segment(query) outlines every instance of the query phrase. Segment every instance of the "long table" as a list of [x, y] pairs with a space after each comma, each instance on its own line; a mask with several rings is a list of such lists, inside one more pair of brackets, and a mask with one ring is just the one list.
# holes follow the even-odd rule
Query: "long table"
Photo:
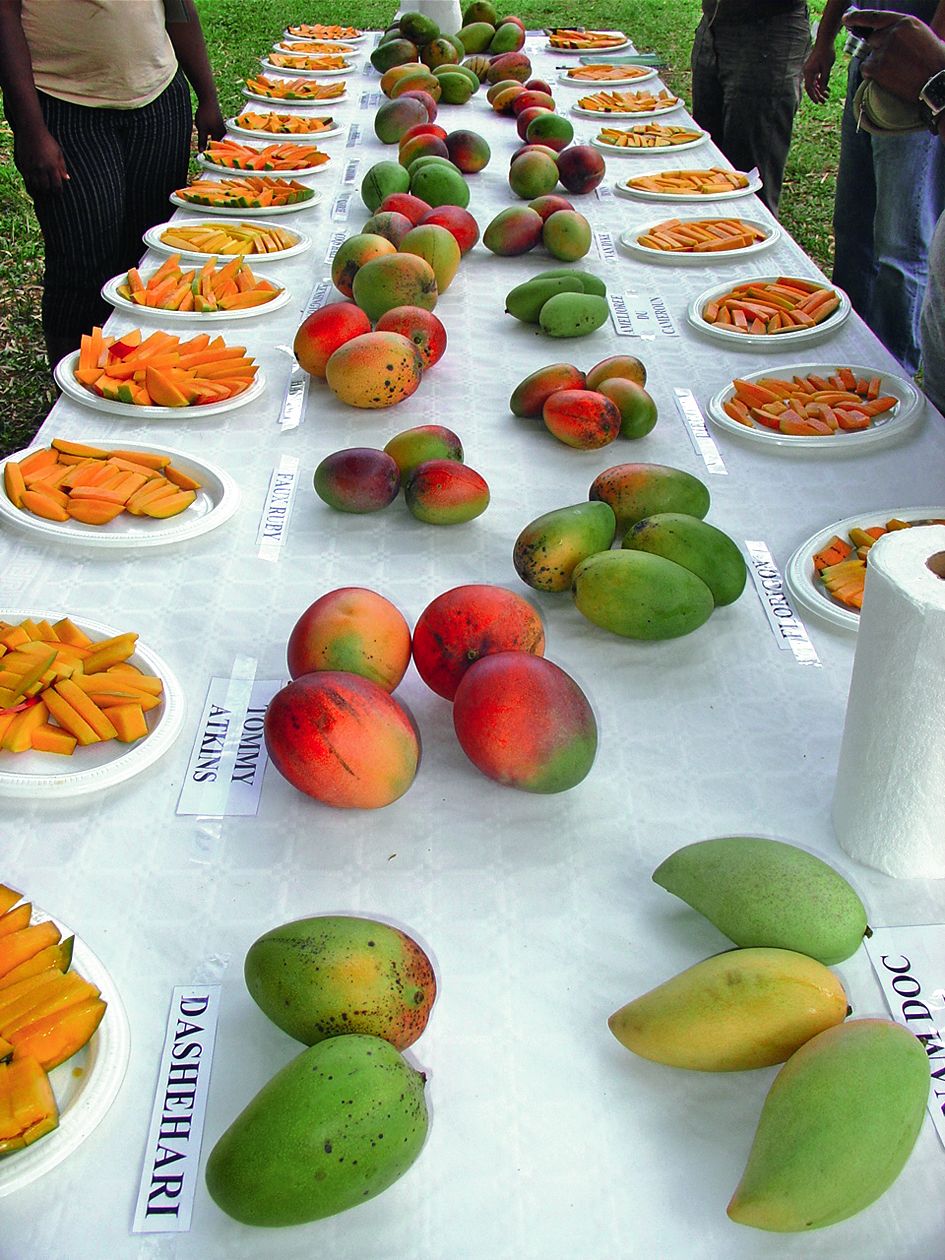
[[[799, 610], [818, 664], [782, 648], [754, 587], [688, 637], [649, 643], [619, 639], [584, 621], [568, 596], [528, 592], [511, 568], [512, 540], [539, 513], [584, 500], [598, 471], [627, 460], [669, 464], [701, 477], [711, 489], [710, 521], [740, 542], [764, 543], [781, 575], [795, 547], [827, 524], [855, 513], [941, 504], [945, 429], [933, 408], [900, 439], [862, 453], [786, 452], [709, 428], [725, 469], [709, 468], [673, 392], [690, 388], [700, 406], [736, 375], [793, 362], [852, 362], [895, 372], [894, 361], [855, 315], [822, 345], [777, 355], [713, 342], [687, 325], [686, 306], [708, 286], [745, 275], [821, 275], [791, 238], [740, 264], [659, 267], [610, 248], [624, 229], [670, 215], [676, 208], [619, 199], [606, 192], [618, 176], [726, 161], [711, 143], [689, 153], [610, 159], [602, 193], [575, 199], [599, 236], [584, 265], [643, 309], [658, 298], [670, 322], [648, 339], [619, 336], [611, 323], [588, 338], [557, 343], [503, 314], [504, 293], [553, 261], [540, 252], [501, 259], [477, 245], [436, 307], [449, 334], [449, 350], [410, 399], [388, 411], [353, 410], [313, 380], [301, 426], [279, 425], [296, 324], [328, 267], [330, 247], [367, 218], [356, 187], [371, 163], [393, 155], [373, 137], [379, 78], [371, 69], [351, 77], [328, 172], [314, 179], [322, 204], [276, 221], [313, 233], [313, 249], [263, 272], [290, 286], [292, 301], [278, 312], [214, 330], [251, 348], [267, 375], [261, 399], [214, 419], [115, 417], [61, 398], [39, 433], [103, 445], [164, 444], [218, 464], [239, 482], [240, 510], [222, 527], [182, 545], [142, 552], [61, 544], [4, 524], [0, 531], [3, 606], [136, 630], [178, 678], [186, 706], [181, 736], [154, 766], [95, 795], [4, 799], [2, 879], [70, 926], [104, 964], [127, 1011], [131, 1052], [122, 1088], [101, 1123], [64, 1162], [0, 1202], [2, 1257], [309, 1257], [525, 1260], [558, 1256], [927, 1258], [940, 1253], [945, 1159], [928, 1120], [903, 1175], [878, 1203], [837, 1227], [797, 1237], [769, 1235], [732, 1224], [725, 1214], [775, 1069], [720, 1075], [676, 1071], [630, 1056], [607, 1031], [613, 1009], [729, 943], [706, 921], [650, 882], [655, 866], [679, 845], [714, 835], [755, 834], [792, 840], [837, 865], [861, 893], [874, 926], [945, 921], [945, 891], [938, 882], [890, 879], [848, 860], [835, 841], [829, 813], [855, 642], [854, 633]], [[173, 986], [218, 983], [221, 999], [202, 1158], [246, 1102], [299, 1048], [256, 1009], [241, 979], [244, 953], [262, 932], [296, 917], [352, 912], [400, 924], [425, 944], [436, 963], [440, 993], [426, 1032], [407, 1055], [427, 1072], [433, 1124], [418, 1162], [385, 1193], [352, 1211], [306, 1226], [260, 1232], [227, 1219], [198, 1183], [190, 1231], [152, 1236], [130, 1232]], [[484, 779], [462, 755], [447, 703], [426, 688], [412, 666], [398, 693], [418, 721], [424, 753], [416, 783], [397, 803], [377, 811], [340, 811], [316, 804], [268, 768], [255, 814], [235, 815], [232, 792], [197, 814], [177, 812], [211, 681], [246, 709], [251, 685], [286, 679], [285, 642], [298, 615], [319, 595], [341, 585], [366, 585], [392, 598], [412, 623], [435, 594], [467, 582], [493, 582], [529, 596], [545, 618], [548, 656], [582, 685], [596, 712], [601, 741], [594, 769], [576, 789], [555, 796], [524, 794]], [[379, 515], [336, 514], [311, 492], [312, 470], [331, 450], [384, 443], [397, 431], [430, 421], [450, 425], [492, 490], [489, 510], [470, 524], [442, 529], [416, 522], [398, 502]], [[643, 358], [660, 420], [649, 437], [584, 452], [508, 412], [509, 393], [528, 372], [562, 359], [583, 368], [621, 351]], [[468, 179], [480, 228], [512, 199], [506, 179], [515, 123], [490, 111], [482, 90], [465, 107], [441, 107], [442, 125], [479, 131], [493, 148], [489, 167]], [[864, 949], [838, 967], [856, 1015], [888, 1015]], [[297, 475], [280, 546], [260, 540], [274, 474]], [[680, 210], [772, 220], [756, 198]], [[537, 73], [554, 77], [561, 62], [533, 32], [525, 45]], [[579, 141], [597, 134], [594, 120], [574, 119]], [[137, 320], [116, 313], [108, 330], [130, 329]], [[579, 94], [554, 83], [561, 110]]]

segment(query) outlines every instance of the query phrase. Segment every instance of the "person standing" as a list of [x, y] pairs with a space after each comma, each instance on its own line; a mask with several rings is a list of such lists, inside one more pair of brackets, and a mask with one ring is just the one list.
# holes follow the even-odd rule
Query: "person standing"
[[[928, 277], [928, 249], [934, 228], [945, 207], [945, 150], [926, 129], [879, 136], [858, 127], [852, 103], [863, 78], [863, 61], [870, 49], [863, 44], [850, 60], [846, 97], [841, 126], [841, 142], [834, 211], [835, 248], [832, 281], [847, 292], [855, 310], [911, 376], [918, 370], [920, 355], [920, 313]], [[813, 48], [803, 68], [806, 92], [814, 103], [827, 100], [829, 76], [835, 59], [834, 43], [850, 0], [828, 0]], [[894, 0], [888, 10], [908, 14], [928, 24], [940, 34], [945, 30], [945, 0]]]
[[[862, 69], [863, 76], [905, 101], [917, 105], [928, 123], [930, 131], [945, 149], [945, 43], [926, 25], [911, 17], [904, 17], [895, 12], [870, 10], [855, 14], [854, 19], [868, 31]], [[939, 219], [931, 241], [929, 274], [920, 323], [924, 392], [941, 413], [945, 414], [945, 217], [944, 213]]]
[[702, 17], [695, 34], [691, 58], [692, 76], [692, 116], [736, 168], [745, 172], [756, 166], [764, 184], [758, 195], [776, 216], [795, 117], [800, 102], [803, 65], [811, 44], [808, 10], [804, 0], [702, 0]]
[[51, 366], [79, 346], [82, 333], [105, 321], [112, 309], [99, 295], [104, 281], [136, 264], [144, 250], [142, 234], [169, 214], [168, 194], [186, 182], [194, 120], [188, 80], [197, 97], [196, 121], [200, 146], [226, 133], [198, 16], [191, 0], [0, 0], [0, 79], [6, 115], [14, 134], [14, 160], [33, 202], [46, 247], [41, 320]]

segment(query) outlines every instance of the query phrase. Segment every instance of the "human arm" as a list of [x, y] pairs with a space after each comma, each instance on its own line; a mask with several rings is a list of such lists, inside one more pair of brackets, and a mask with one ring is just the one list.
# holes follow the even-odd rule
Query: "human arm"
[[219, 140], [225, 135], [226, 127], [220, 108], [213, 76], [198, 15], [192, 0], [165, 0], [167, 32], [179, 64], [195, 93], [197, 100], [195, 119], [199, 149], [204, 149], [209, 136]]
[[61, 148], [46, 127], [33, 77], [31, 56], [22, 25], [20, 0], [0, 0], [0, 85], [2, 89], [6, 116], [14, 135], [14, 161], [30, 194], [60, 192], [69, 175]]
[[803, 73], [805, 90], [812, 101], [817, 104], [825, 103], [829, 96], [828, 86], [829, 78], [835, 59], [835, 40], [841, 28], [843, 15], [849, 6], [849, 0], [828, 0], [820, 21], [813, 47], [804, 64]]
[[[863, 61], [862, 71], [864, 78], [873, 80], [893, 95], [913, 103], [918, 101], [921, 90], [932, 76], [945, 69], [945, 43], [922, 21], [900, 13], [864, 10], [852, 15], [856, 25], [870, 32], [867, 40], [868, 54]], [[945, 112], [938, 119], [939, 135], [945, 138]]]

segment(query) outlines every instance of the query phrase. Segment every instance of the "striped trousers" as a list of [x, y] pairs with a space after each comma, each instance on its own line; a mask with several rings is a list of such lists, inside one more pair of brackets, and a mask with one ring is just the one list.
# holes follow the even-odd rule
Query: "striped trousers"
[[136, 264], [144, 252], [143, 231], [170, 216], [169, 193], [186, 183], [193, 121], [189, 87], [181, 70], [158, 98], [144, 107], [126, 110], [79, 106], [39, 92], [46, 125], [62, 149], [70, 177], [60, 194], [42, 194], [33, 200], [45, 247], [45, 262], [42, 322], [51, 364], [79, 346], [81, 335], [106, 319], [113, 309], [99, 294], [104, 281]]

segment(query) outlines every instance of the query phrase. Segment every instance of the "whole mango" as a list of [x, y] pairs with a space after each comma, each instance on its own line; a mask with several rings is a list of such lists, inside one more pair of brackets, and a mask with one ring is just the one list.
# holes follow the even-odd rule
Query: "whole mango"
[[589, 499], [607, 501], [616, 513], [619, 529], [625, 529], [648, 516], [664, 512], [677, 512], [701, 518], [708, 512], [710, 498], [708, 488], [699, 479], [684, 471], [669, 466], [646, 463], [626, 463], [606, 469], [596, 477], [590, 488]]
[[556, 294], [565, 292], [584, 293], [583, 286], [578, 277], [560, 276], [555, 278], [531, 279], [513, 288], [506, 296], [506, 313], [525, 323], [538, 325], [541, 310], [546, 301]]
[[281, 1029], [307, 1046], [340, 1034], [362, 1033], [384, 1038], [401, 1051], [415, 1042], [426, 1026], [436, 995], [436, 979], [429, 957], [414, 939], [393, 926], [362, 917], [327, 915], [296, 920], [271, 930], [253, 942], [244, 961], [244, 976], [248, 991], [261, 1010]]
[[616, 520], [612, 509], [603, 502], [585, 502], [551, 511], [530, 522], [520, 533], [513, 548], [513, 565], [523, 581], [533, 589], [547, 591], [562, 591], [570, 589], [573, 571], [578, 564], [589, 556], [609, 549], [615, 536]]
[[555, 338], [571, 338], [589, 335], [601, 327], [608, 319], [609, 309], [606, 299], [595, 294], [560, 293], [550, 298], [542, 307], [539, 316], [539, 325], [544, 333]]
[[536, 418], [541, 416], [544, 404], [548, 397], [558, 390], [566, 389], [571, 390], [583, 388], [585, 383], [584, 373], [572, 364], [564, 363], [555, 363], [544, 367], [531, 374], [518, 384], [510, 397], [509, 408], [514, 415], [524, 418]]
[[233, 1219], [255, 1226], [289, 1226], [334, 1215], [376, 1196], [404, 1174], [420, 1153], [428, 1127], [423, 1074], [413, 1069], [393, 1046], [378, 1037], [354, 1034], [330, 1038], [303, 1051], [268, 1082], [218, 1140], [208, 1159], [205, 1175], [207, 1189], [217, 1205]]
[[723, 606], [734, 602], [743, 591], [747, 577], [747, 567], [741, 551], [728, 535], [697, 517], [681, 513], [665, 512], [648, 517], [632, 526], [623, 539], [623, 547], [657, 554], [684, 566], [700, 577], [711, 589], [716, 606]]
[[572, 578], [572, 591], [577, 609], [594, 624], [624, 637], [645, 640], [669, 639], [690, 633], [706, 622], [714, 609], [712, 593], [703, 581], [687, 569], [660, 556], [638, 551], [612, 550], [590, 556], [575, 568]]

